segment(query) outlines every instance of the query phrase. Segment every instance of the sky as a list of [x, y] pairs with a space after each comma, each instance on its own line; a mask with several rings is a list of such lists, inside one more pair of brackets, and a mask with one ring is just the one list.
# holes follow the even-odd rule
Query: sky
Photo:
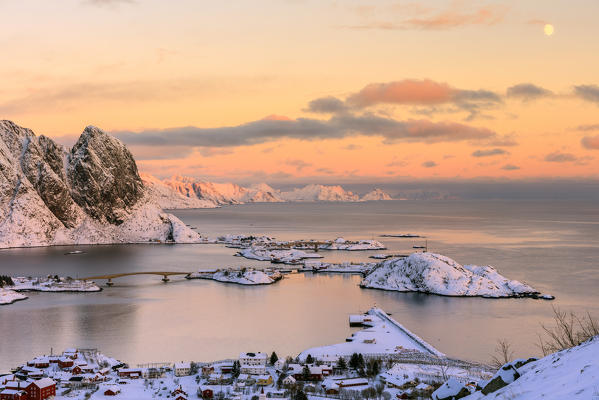
[[599, 2], [592, 0], [552, 1], [548, 0], [506, 1], [442, 0], [405, 1], [387, 0], [239, 0], [225, 1], [195, 0], [0, 0], [0, 78], [0, 119], [8, 119], [71, 146], [86, 125], [94, 125], [120, 138], [131, 148], [141, 171], [158, 176], [186, 175], [214, 181], [291, 183], [300, 182], [342, 183], [399, 182], [408, 180], [517, 182], [551, 180], [596, 181], [599, 176], [599, 40]]

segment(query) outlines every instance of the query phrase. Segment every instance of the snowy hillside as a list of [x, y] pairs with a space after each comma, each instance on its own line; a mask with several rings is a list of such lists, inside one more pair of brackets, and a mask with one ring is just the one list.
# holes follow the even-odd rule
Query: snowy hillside
[[151, 194], [151, 197], [164, 209], [179, 209], [202, 208], [213, 208], [217, 207], [217, 204], [211, 200], [199, 199], [194, 195], [183, 194], [162, 182], [161, 180], [151, 175], [143, 173], [139, 173], [144, 184]]
[[501, 275], [492, 266], [461, 265], [449, 258], [442, 255], [431, 253], [413, 253], [407, 258], [395, 258], [387, 260], [365, 277], [361, 284], [362, 287], [406, 292], [411, 291], [453, 296], [513, 297], [528, 296], [534, 297], [540, 293], [528, 285], [514, 280], [510, 280]]
[[287, 201], [298, 202], [332, 201], [358, 201], [360, 200], [359, 196], [349, 191], [347, 191], [340, 186], [328, 186], [315, 184], [311, 184], [301, 188], [297, 188], [290, 191], [281, 193], [281, 197]]
[[[549, 355], [537, 361], [529, 362], [517, 368], [513, 366], [514, 362], [507, 364], [498, 371], [494, 378], [501, 377], [505, 379], [506, 371], [518, 373], [508, 375], [503, 383], [490, 384], [494, 379], [481, 386], [484, 388], [462, 399], [467, 400], [507, 399], [516, 400], [558, 399], [579, 400], [592, 400], [599, 399], [599, 335], [578, 346]], [[507, 382], [507, 386], [502, 386]]]
[[255, 202], [282, 202], [279, 192], [264, 183], [245, 188], [236, 184], [230, 183], [218, 183], [202, 181], [190, 177], [174, 176], [163, 181], [164, 184], [184, 196], [189, 198], [193, 197], [219, 205], [228, 204], [237, 204]]
[[361, 199], [363, 201], [382, 201], [393, 200], [391, 196], [382, 190], [377, 188], [370, 192], [364, 195]]
[[120, 243], [159, 241], [194, 242], [200, 239], [199, 235], [185, 226], [181, 221], [172, 215], [164, 213], [140, 178], [132, 155], [120, 141], [94, 127], [87, 127], [69, 152], [45, 136], [36, 136], [31, 130], [20, 127], [9, 121], [1, 120], [0, 125], [0, 219], [0, 248], [74, 244]]

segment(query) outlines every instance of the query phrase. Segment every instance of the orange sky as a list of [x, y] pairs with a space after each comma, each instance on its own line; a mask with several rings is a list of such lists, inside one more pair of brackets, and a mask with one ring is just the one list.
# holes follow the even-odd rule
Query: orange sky
[[[355, 181], [444, 178], [596, 178], [599, 174], [599, 27], [595, 20], [599, 10], [597, 1], [469, 1], [292, 0], [218, 2], [187, 0], [168, 2], [157, 0], [66, 0], [62, 2], [1, 0], [1, 57], [0, 117], [71, 144], [86, 125], [93, 124], [113, 133], [130, 145], [142, 170], [158, 175], [184, 174], [222, 181]], [[556, 27], [552, 36], [543, 33], [546, 23]]]

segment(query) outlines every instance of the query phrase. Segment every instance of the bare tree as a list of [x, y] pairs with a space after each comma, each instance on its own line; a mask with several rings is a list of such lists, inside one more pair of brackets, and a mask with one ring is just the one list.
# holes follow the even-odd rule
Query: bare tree
[[511, 345], [507, 339], [499, 339], [495, 348], [495, 353], [491, 355], [491, 365], [498, 369], [505, 364], [511, 361], [514, 357], [514, 353], [511, 349]]
[[589, 339], [594, 336], [599, 335], [599, 322], [588, 313], [581, 317], [572, 312], [561, 311], [559, 308], [553, 307], [553, 315], [554, 326], [541, 325], [546, 339], [539, 335], [539, 346], [544, 355], [547, 355], [562, 350], [576, 346]]

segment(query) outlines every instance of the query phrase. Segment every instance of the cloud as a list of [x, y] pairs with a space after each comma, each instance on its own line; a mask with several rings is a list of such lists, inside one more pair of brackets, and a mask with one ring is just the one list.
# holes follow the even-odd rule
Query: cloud
[[287, 165], [296, 167], [297, 171], [299, 172], [303, 170], [304, 168], [312, 166], [312, 164], [299, 159], [289, 159], [285, 161], [286, 166]]
[[369, 21], [365, 23], [351, 26], [349, 26], [350, 29], [365, 30], [377, 29], [380, 30], [402, 30], [411, 29], [434, 30], [443, 30], [460, 27], [475, 25], [480, 25], [489, 26], [494, 25], [502, 21], [507, 13], [508, 9], [500, 5], [488, 5], [470, 10], [462, 6], [463, 2], [454, 2], [452, 6], [446, 10], [438, 13], [433, 13], [432, 10], [420, 8], [410, 16], [406, 18], [400, 19], [406, 13], [402, 11], [402, 15], [398, 16], [399, 22], [380, 21], [376, 22]]
[[509, 154], [508, 152], [502, 149], [496, 148], [495, 149], [483, 150], [478, 150], [472, 153], [473, 158], [474, 157], [485, 157], [498, 155]]
[[541, 98], [552, 96], [554, 94], [551, 91], [536, 85], [529, 83], [522, 83], [509, 87], [507, 90], [507, 97], [515, 98], [519, 99], [523, 101], [532, 101]]
[[574, 155], [570, 153], [564, 153], [557, 151], [554, 152], [549, 154], [545, 156], [544, 160], [548, 162], [555, 162], [560, 163], [569, 162], [573, 162], [578, 160], [578, 158]]
[[599, 130], [599, 124], [591, 124], [589, 125], [578, 125], [580, 126], [576, 127], [576, 130], [581, 131], [592, 131]]
[[206, 157], [210, 157], [222, 155], [225, 155], [233, 153], [233, 150], [224, 148], [202, 147], [198, 147], [197, 150], [202, 156]]
[[116, 6], [122, 4], [134, 4], [137, 2], [133, 0], [86, 0], [82, 3], [86, 4], [103, 7], [108, 6]]
[[574, 87], [574, 94], [578, 97], [586, 101], [595, 103], [599, 105], [599, 85], [579, 85]]
[[426, 168], [432, 168], [437, 166], [438, 164], [434, 161], [425, 161], [427, 162], [423, 162], [421, 165]]
[[369, 84], [356, 93], [349, 95], [345, 102], [348, 106], [355, 109], [364, 108], [380, 104], [389, 104], [423, 106], [429, 107], [416, 110], [422, 114], [430, 114], [439, 111], [438, 105], [453, 105], [455, 110], [440, 110], [445, 112], [466, 111], [470, 114], [468, 120], [477, 117], [482, 109], [492, 108], [502, 103], [502, 99], [500, 95], [494, 92], [482, 89], [476, 90], [465, 90], [452, 87], [446, 83], [442, 83], [427, 79], [420, 80], [416, 79], [406, 79], [399, 81]]
[[353, 151], [354, 150], [358, 150], [362, 148], [362, 146], [358, 145], [352, 143], [344, 147], [345, 150]]
[[519, 170], [520, 168], [521, 167], [511, 164], [507, 164], [500, 168], [503, 170], [511, 171], [515, 170]]
[[324, 174], [327, 175], [333, 175], [335, 173], [332, 169], [328, 168], [319, 168], [315, 171], [318, 173]]
[[581, 142], [582, 146], [588, 149], [599, 150], [599, 135], [595, 136], [586, 136], [582, 138]]
[[149, 130], [139, 132], [123, 131], [111, 132], [128, 145], [161, 146], [223, 147], [246, 146], [286, 139], [310, 140], [337, 139], [359, 136], [381, 137], [385, 143], [406, 142], [452, 142], [468, 140], [492, 140], [498, 135], [490, 129], [471, 126], [454, 122], [434, 122], [427, 120], [398, 120], [366, 113], [360, 115], [346, 114], [333, 116], [327, 120], [300, 118], [293, 120], [263, 119], [235, 126], [211, 128], [185, 127]]
[[333, 96], [324, 97], [315, 99], [309, 102], [308, 106], [304, 111], [315, 113], [338, 113], [347, 111], [348, 108], [345, 103], [341, 100]]

